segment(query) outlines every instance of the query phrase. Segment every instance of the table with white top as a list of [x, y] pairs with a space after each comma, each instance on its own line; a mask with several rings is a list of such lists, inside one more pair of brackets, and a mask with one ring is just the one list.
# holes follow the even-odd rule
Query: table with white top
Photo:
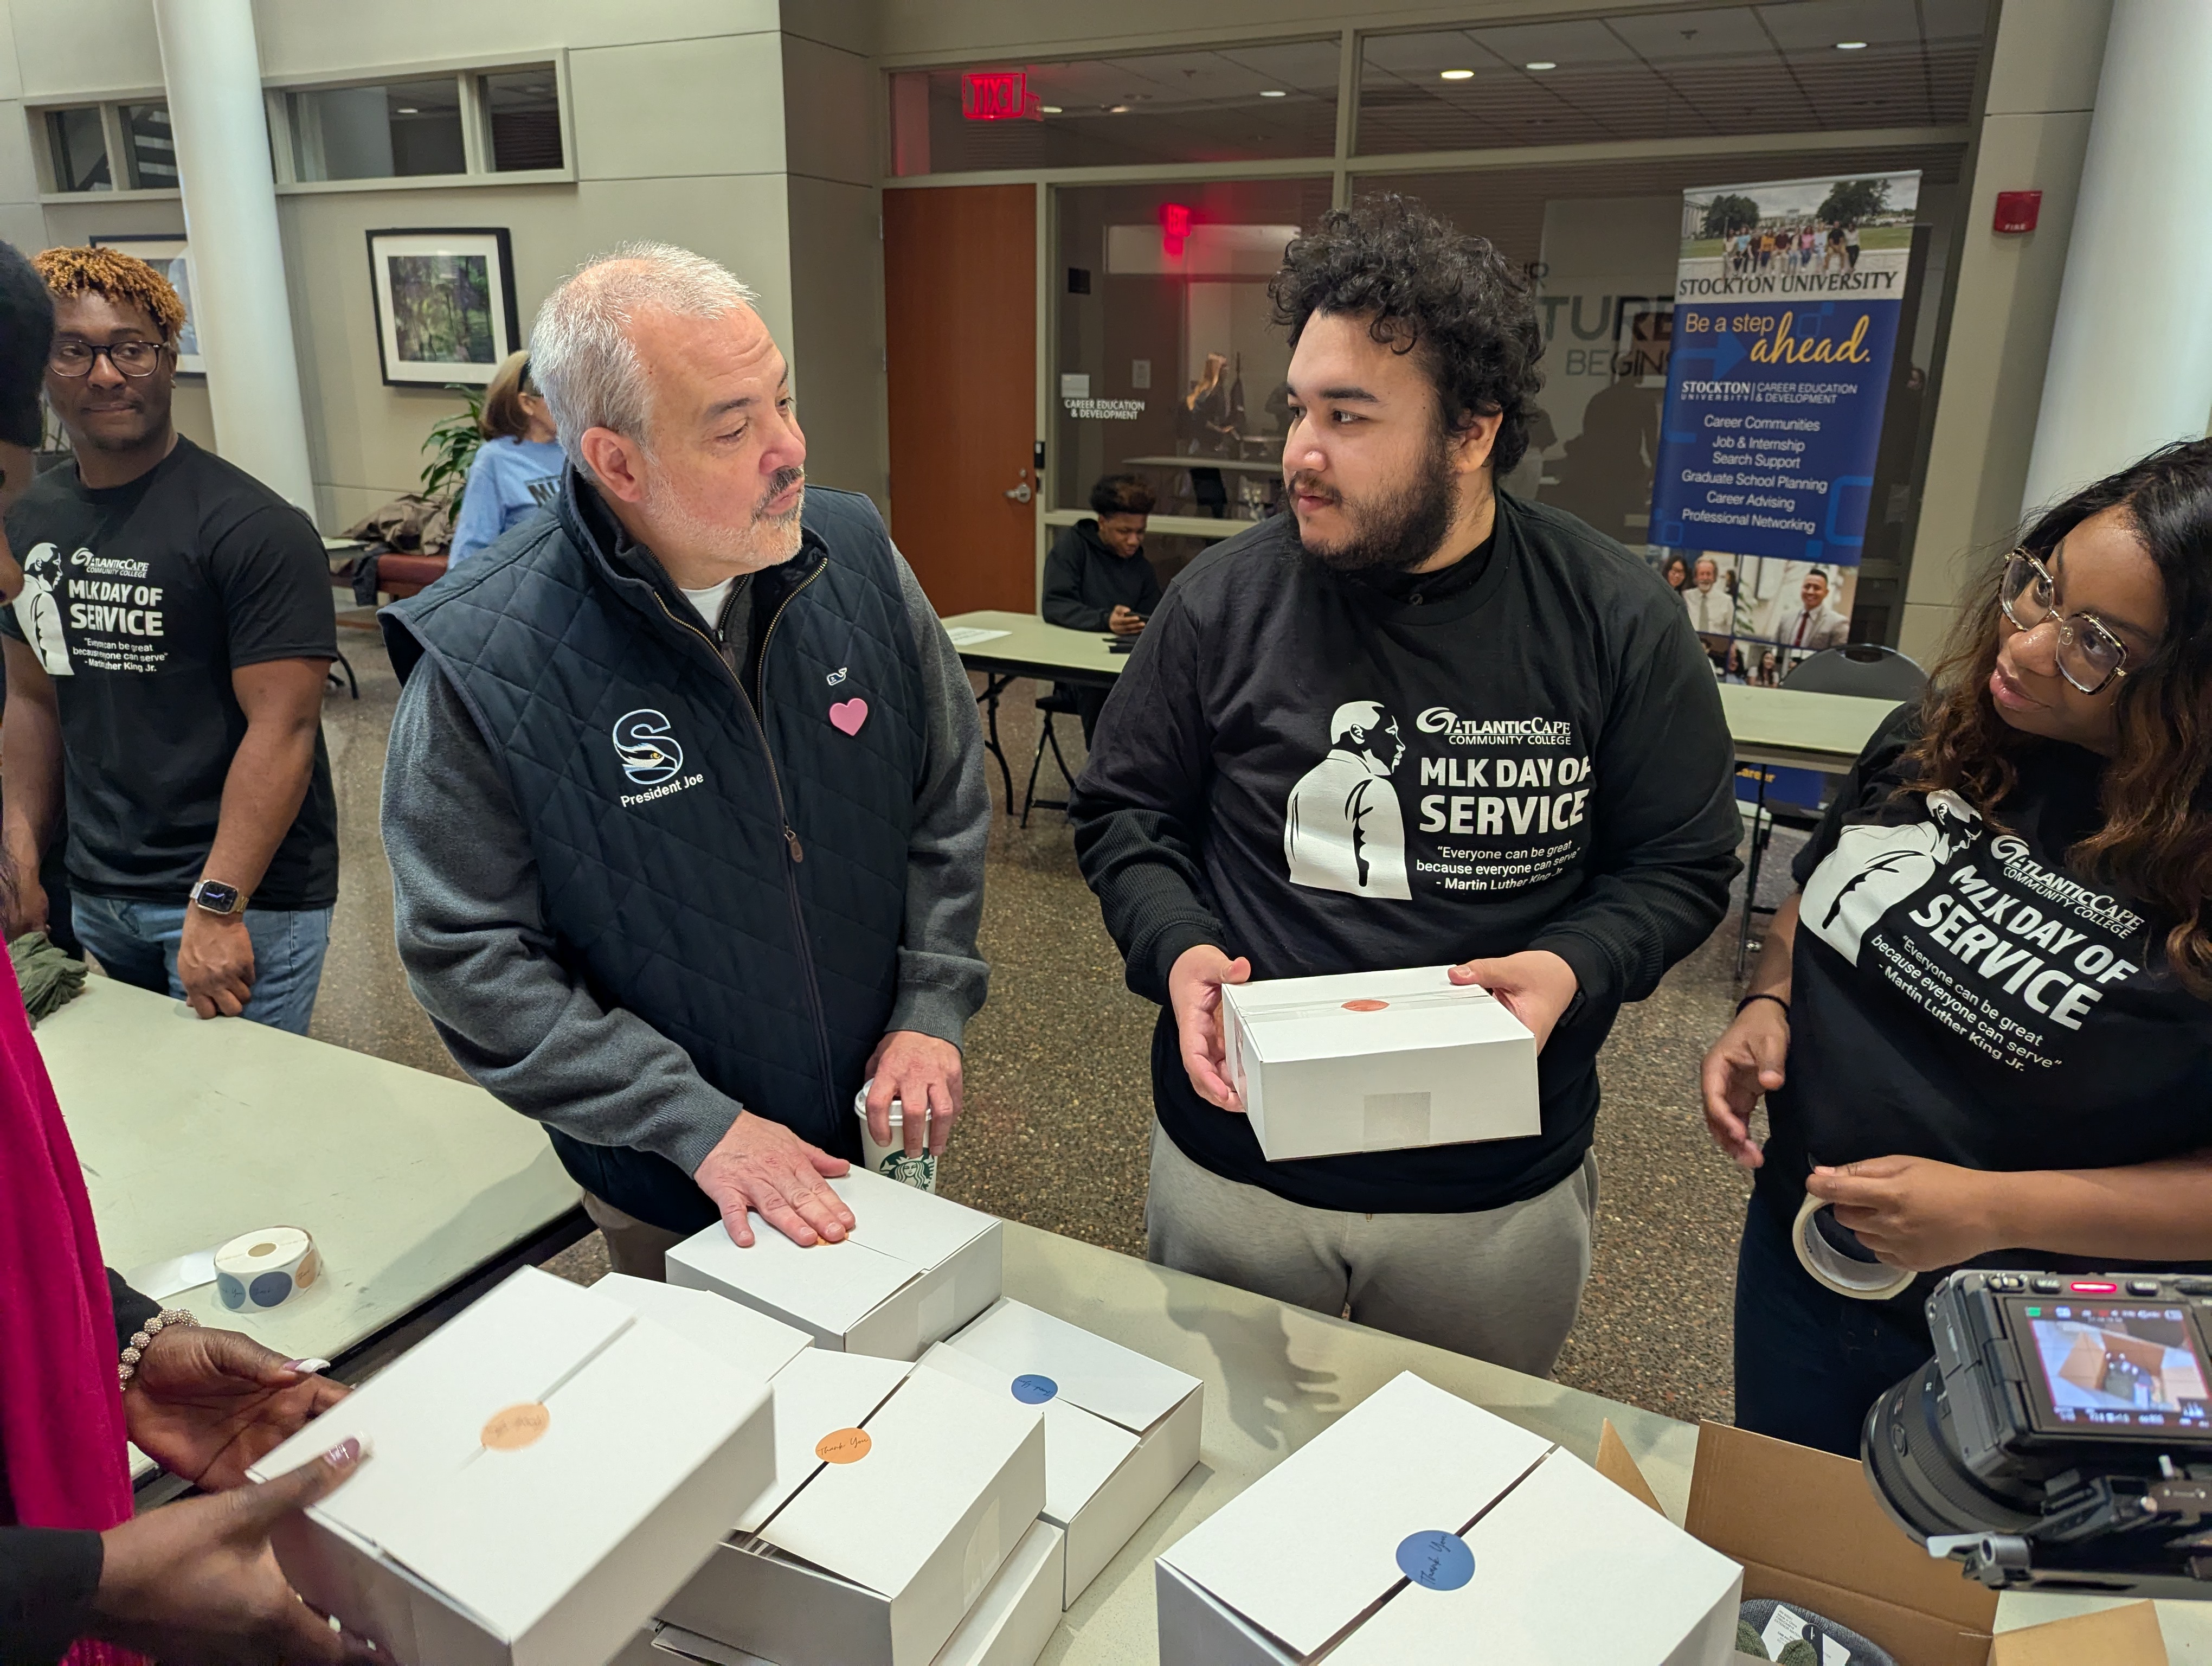
[[342, 1378], [363, 1375], [517, 1267], [544, 1260], [589, 1231], [576, 1184], [563, 1171], [542, 1129], [476, 1086], [237, 1018], [201, 1019], [173, 999], [94, 976], [79, 997], [40, 1023], [34, 1031], [82, 1165], [106, 1262], [121, 1273], [215, 1247], [257, 1228], [290, 1224], [312, 1233], [325, 1268], [319, 1280], [268, 1312], [230, 1312], [208, 1282], [165, 1297], [209, 1322], [244, 1331], [288, 1357], [331, 1359]]
[[[987, 748], [1000, 761], [1010, 815], [1013, 806], [1011, 767], [998, 739], [998, 702], [1010, 683], [1022, 677], [1110, 687], [1128, 660], [1102, 633], [1072, 630], [1048, 624], [1035, 615], [988, 610], [955, 615], [944, 620], [964, 666], [986, 676], [988, 684], [979, 700], [987, 713]], [[1718, 690], [1739, 763], [1803, 767], [1834, 775], [1846, 771], [1896, 703], [1893, 701], [1723, 684]]]

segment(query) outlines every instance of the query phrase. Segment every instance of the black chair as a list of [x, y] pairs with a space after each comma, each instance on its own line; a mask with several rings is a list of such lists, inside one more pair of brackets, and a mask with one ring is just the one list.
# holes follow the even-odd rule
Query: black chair
[[[1784, 679], [1782, 686], [1792, 691], [1840, 695], [1904, 702], [1919, 698], [1927, 676], [1915, 661], [1896, 650], [1876, 644], [1853, 644], [1821, 651], [1798, 663]], [[1740, 929], [1735, 975], [1741, 981], [1749, 956], [1753, 915], [1775, 912], [1757, 904], [1758, 885], [1765, 851], [1776, 825], [1809, 834], [1820, 826], [1832, 777], [1824, 778], [1821, 804], [1804, 805], [1770, 800], [1767, 795], [1772, 770], [1749, 765], [1759, 770], [1759, 793], [1754, 803], [1744, 908]]]
[[1036, 797], [1037, 779], [1048, 745], [1069, 791], [1073, 790], [1073, 777], [1058, 743], [1054, 722], [1057, 714], [1079, 716], [1080, 711], [1075, 690], [1055, 683], [1049, 690], [1037, 698], [1035, 705], [1039, 714], [1039, 733], [1018, 824], [1025, 829], [1031, 808], [1068, 809], [1067, 800], [1043, 800]]

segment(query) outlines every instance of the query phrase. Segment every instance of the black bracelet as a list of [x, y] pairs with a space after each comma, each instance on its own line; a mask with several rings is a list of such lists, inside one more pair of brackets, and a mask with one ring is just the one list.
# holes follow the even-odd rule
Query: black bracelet
[[1767, 992], [1759, 992], [1746, 995], [1735, 1010], [1739, 1016], [1753, 1002], [1763, 1000], [1771, 1001], [1780, 1006], [1786, 1016], [1790, 1011], [1789, 1002], [1781, 996]]

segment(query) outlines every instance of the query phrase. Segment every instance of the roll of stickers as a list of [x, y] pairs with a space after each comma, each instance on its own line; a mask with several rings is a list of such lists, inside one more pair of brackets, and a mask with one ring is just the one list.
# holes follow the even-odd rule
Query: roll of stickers
[[321, 1274], [319, 1256], [312, 1237], [301, 1228], [275, 1225], [235, 1237], [215, 1250], [214, 1263], [218, 1297], [223, 1306], [234, 1311], [264, 1311], [279, 1307], [298, 1291], [312, 1288]]
[[1880, 1262], [1841, 1224], [1835, 1221], [1828, 1204], [1808, 1193], [1793, 1225], [1792, 1241], [1798, 1260], [1809, 1275], [1828, 1290], [1850, 1298], [1870, 1301], [1891, 1299], [1910, 1287], [1915, 1274]]

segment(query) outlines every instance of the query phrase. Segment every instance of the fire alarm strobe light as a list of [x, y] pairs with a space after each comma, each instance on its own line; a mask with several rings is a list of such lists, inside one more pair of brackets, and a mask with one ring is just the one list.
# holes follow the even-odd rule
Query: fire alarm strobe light
[[1996, 194], [1992, 230], [2000, 234], [2021, 234], [2032, 232], [2037, 228], [2042, 192], [2039, 190], [2002, 191]]

